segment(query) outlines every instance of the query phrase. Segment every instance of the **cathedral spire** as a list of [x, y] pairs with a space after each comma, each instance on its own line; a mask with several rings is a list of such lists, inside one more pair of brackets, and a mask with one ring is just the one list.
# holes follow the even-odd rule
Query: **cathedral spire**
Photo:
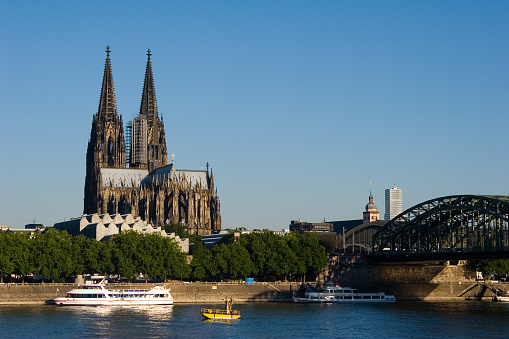
[[98, 116], [106, 118], [106, 120], [112, 121], [117, 114], [116, 103], [114, 91], [112, 72], [111, 70], [110, 53], [111, 52], [109, 44], [106, 49], [106, 59], [103, 77], [103, 81], [102, 86], [98, 111]]
[[148, 56], [147, 61], [146, 70], [142, 95], [140, 110], [140, 114], [147, 116], [146, 117], [151, 127], [158, 118], [157, 106], [155, 93], [155, 89], [152, 71], [151, 62], [151, 52], [149, 48], [146, 55]]

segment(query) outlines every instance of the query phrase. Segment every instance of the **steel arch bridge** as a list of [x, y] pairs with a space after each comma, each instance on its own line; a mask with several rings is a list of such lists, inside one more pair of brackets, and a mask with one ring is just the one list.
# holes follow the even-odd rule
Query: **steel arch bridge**
[[454, 195], [433, 199], [419, 204], [403, 212], [387, 223], [373, 235], [370, 256], [380, 260], [381, 256], [391, 260], [429, 260], [435, 258], [446, 259], [495, 258], [509, 258], [509, 196]]

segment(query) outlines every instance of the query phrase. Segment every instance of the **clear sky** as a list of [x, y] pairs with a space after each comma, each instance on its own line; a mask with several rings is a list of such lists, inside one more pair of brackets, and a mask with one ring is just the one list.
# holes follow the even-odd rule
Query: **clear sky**
[[118, 112], [127, 123], [139, 111], [148, 47], [151, 51], [158, 108], [164, 119], [168, 153], [174, 153], [177, 169], [199, 169], [209, 161], [220, 197], [223, 229], [236, 227], [285, 229], [293, 218], [311, 221], [361, 219], [371, 189], [381, 217], [384, 212], [384, 190], [396, 183], [403, 191], [403, 209], [429, 199], [454, 194], [509, 195], [508, 165], [509, 87], [509, 1], [241, 1], [0, 1], [0, 224], [20, 228], [34, 220], [47, 226], [82, 214], [86, 149], [93, 117], [98, 108], [107, 44], [111, 49], [111, 59]]

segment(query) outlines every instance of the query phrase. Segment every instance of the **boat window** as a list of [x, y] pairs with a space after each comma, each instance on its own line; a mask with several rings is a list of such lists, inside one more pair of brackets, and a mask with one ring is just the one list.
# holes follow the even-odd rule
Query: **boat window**
[[344, 299], [352, 299], [352, 296], [345, 296]]
[[380, 296], [373, 296], [372, 299], [380, 299]]
[[371, 297], [369, 296], [362, 296], [362, 299], [371, 299]]
[[354, 299], [361, 299], [361, 296], [354, 296]]

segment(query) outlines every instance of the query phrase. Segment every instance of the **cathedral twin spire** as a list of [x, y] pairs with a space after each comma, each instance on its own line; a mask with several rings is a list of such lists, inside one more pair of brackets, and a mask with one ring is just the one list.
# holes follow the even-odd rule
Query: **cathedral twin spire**
[[[165, 136], [163, 123], [158, 114], [154, 82], [151, 63], [151, 53], [149, 48], [147, 55], [148, 56], [139, 114], [133, 121], [133, 133], [130, 148], [130, 167], [137, 168], [146, 168], [151, 171], [166, 164], [167, 156]], [[117, 113], [110, 57], [111, 49], [107, 45], [106, 52], [106, 59], [97, 119], [100, 123], [109, 125], [97, 126], [96, 133], [98, 133], [97, 148], [103, 153], [97, 157], [97, 161], [108, 167], [126, 167], [125, 161], [126, 155], [123, 132], [122, 118]], [[120, 131], [112, 125], [119, 125], [122, 131]]]
[[155, 94], [155, 90], [153, 78], [151, 62], [150, 58], [151, 56], [151, 52], [148, 48], [147, 55], [148, 57], [147, 62], [144, 85], [143, 89], [141, 102], [140, 109], [140, 114], [146, 115], [149, 122], [156, 121], [158, 117], [157, 106]]
[[117, 114], [116, 103], [114, 91], [112, 72], [111, 70], [110, 53], [111, 51], [108, 45], [106, 51], [107, 54], [105, 66], [101, 93], [99, 105], [98, 112], [99, 117], [107, 118], [107, 120], [112, 120]]

